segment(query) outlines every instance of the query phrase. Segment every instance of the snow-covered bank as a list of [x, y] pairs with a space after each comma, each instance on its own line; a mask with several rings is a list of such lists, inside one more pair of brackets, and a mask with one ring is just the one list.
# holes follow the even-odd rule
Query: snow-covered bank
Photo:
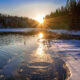
[[15, 29], [11, 28], [7, 28], [9, 29], [0, 29], [0, 32], [24, 32], [27, 31], [25, 32], [31, 31], [37, 29], [35, 28], [13, 28]]
[[80, 31], [74, 31], [62, 30], [57, 30], [49, 29], [49, 31], [61, 33], [69, 34], [76, 35], [80, 35]]
[[34, 30], [47, 30], [53, 32], [62, 33], [75, 35], [80, 35], [80, 31], [72, 31], [64, 30], [60, 30], [48, 29], [35, 28], [10, 28], [12, 29], [9, 28], [7, 29], [0, 29], [0, 32], [28, 32]]
[[[56, 53], [54, 55], [55, 55], [65, 61], [68, 66], [71, 73], [71, 77], [70, 77], [70, 80], [80, 80], [80, 40], [57, 40], [52, 42], [54, 42], [54, 45], [50, 48], [50, 52], [49, 53], [51, 52], [52, 55], [52, 53], [51, 50], [53, 50]], [[54, 46], [55, 45], [55, 46]]]

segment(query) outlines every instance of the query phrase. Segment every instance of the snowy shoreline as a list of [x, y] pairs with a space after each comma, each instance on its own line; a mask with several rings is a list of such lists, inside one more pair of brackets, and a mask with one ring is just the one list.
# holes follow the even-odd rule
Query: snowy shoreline
[[[7, 29], [0, 29], [0, 32], [27, 32], [35, 30], [37, 31], [38, 30], [42, 30], [39, 28], [9, 28]], [[74, 31], [62, 30], [50, 29], [41, 29], [43, 30], [47, 30], [53, 32], [61, 33], [68, 34], [76, 35], [80, 35], [80, 31]]]
[[[69, 80], [80, 80], [80, 76], [79, 78], [80, 73], [79, 68], [80, 70], [80, 44], [79, 46], [80, 40], [72, 40], [66, 41], [68, 40], [63, 40], [62, 44], [59, 40], [58, 47], [59, 48], [55, 47], [57, 51], [57, 54], [59, 51], [59, 54], [62, 60], [65, 61], [68, 68], [70, 72], [70, 75]], [[58, 49], [60, 50], [57, 50]], [[66, 56], [63, 56], [64, 55]]]

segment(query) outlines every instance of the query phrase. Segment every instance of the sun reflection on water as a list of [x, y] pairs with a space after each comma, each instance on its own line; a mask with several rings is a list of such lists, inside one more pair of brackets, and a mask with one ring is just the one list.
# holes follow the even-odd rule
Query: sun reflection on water
[[40, 39], [43, 38], [43, 33], [40, 33], [39, 36]]
[[41, 43], [39, 43], [39, 46], [36, 52], [37, 52], [38, 56], [42, 57], [44, 53], [43, 50], [43, 44]]
[[45, 62], [52, 63], [53, 62], [53, 58], [52, 60], [51, 55], [45, 52], [45, 48], [43, 42], [41, 40], [39, 43], [38, 41], [38, 46], [37, 50], [33, 52], [32, 57], [32, 62]]

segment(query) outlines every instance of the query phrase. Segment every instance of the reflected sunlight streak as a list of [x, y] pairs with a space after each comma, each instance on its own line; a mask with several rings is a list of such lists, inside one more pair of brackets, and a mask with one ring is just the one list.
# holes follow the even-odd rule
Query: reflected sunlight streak
[[42, 62], [53, 63], [54, 62], [50, 54], [49, 54], [45, 52], [46, 48], [44, 45], [42, 40], [38, 42], [38, 48], [34, 51], [33, 52], [31, 55], [32, 57], [30, 63], [38, 62]]
[[40, 33], [39, 36], [40, 39], [43, 38], [43, 33]]
[[44, 44], [40, 43], [38, 48], [37, 51], [38, 56], [42, 57], [44, 54], [43, 49], [43, 45]]

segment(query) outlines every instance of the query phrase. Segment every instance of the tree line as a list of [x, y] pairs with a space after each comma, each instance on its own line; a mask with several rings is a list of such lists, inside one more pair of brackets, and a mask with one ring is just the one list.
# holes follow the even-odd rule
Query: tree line
[[34, 20], [32, 19], [30, 19], [26, 17], [20, 17], [7, 15], [4, 15], [0, 13], [0, 28], [25, 28], [29, 27], [33, 28], [36, 27], [38, 23]]
[[[56, 9], [56, 11], [55, 12], [51, 12], [50, 14], [45, 17], [45, 19], [47, 19], [59, 17], [64, 16], [68, 16], [66, 18], [69, 22], [68, 27], [69, 25], [69, 29], [74, 30], [80, 30], [80, 0], [67, 0], [67, 1], [66, 5], [61, 7], [62, 8]], [[61, 17], [63, 18], [65, 17]], [[66, 24], [67, 24], [67, 23], [66, 22]]]

